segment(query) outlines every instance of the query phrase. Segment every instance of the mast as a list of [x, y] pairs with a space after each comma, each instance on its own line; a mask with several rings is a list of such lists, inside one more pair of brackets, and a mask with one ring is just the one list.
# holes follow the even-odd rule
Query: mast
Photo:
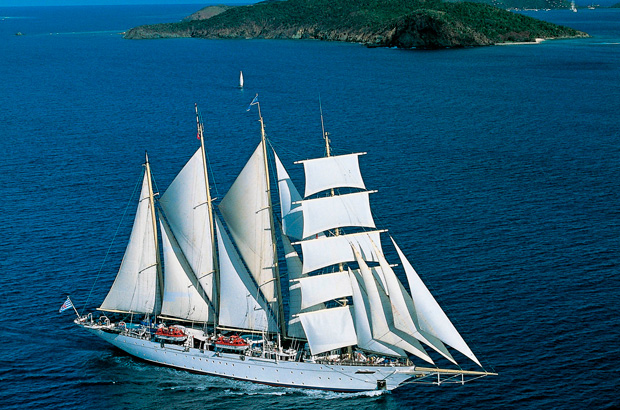
[[159, 249], [157, 235], [157, 221], [155, 216], [154, 195], [152, 185], [150, 166], [148, 158], [148, 153], [145, 152], [145, 165], [147, 176], [149, 195], [149, 200], [150, 204], [153, 227], [154, 236], [153, 236], [155, 248], [156, 262], [157, 276], [157, 280], [159, 287], [159, 295], [160, 305], [156, 307], [156, 312], [161, 309], [161, 303], [163, 303], [163, 296], [164, 288], [163, 275], [161, 265]]
[[215, 237], [213, 216], [212, 203], [212, 199], [210, 191], [206, 161], [206, 153], [204, 143], [204, 126], [200, 118], [200, 115], [197, 107], [197, 103], [195, 103], [195, 107], [197, 124], [197, 130], [201, 145], [201, 151], [207, 201], [209, 224], [210, 233], [212, 248], [213, 267], [215, 283], [215, 300], [213, 301], [214, 309], [213, 315], [214, 319], [214, 332], [218, 322], [220, 290], [220, 283], [218, 263], [216, 251]]
[[[329, 137], [329, 133], [325, 131], [321, 100], [319, 95], [320, 115], [321, 117], [322, 135], [325, 141], [326, 152], [326, 156], [329, 157], [331, 156], [331, 152], [329, 143], [330, 143]], [[332, 188], [331, 192], [333, 197], [334, 193], [333, 189]]]
[[258, 107], [259, 119], [261, 126], [261, 137], [263, 152], [265, 171], [269, 213], [270, 227], [272, 241], [273, 257], [274, 275], [276, 283], [278, 310], [278, 320], [280, 327], [281, 334], [286, 338], [286, 325], [284, 315], [279, 268], [277, 252], [277, 246], [273, 213], [273, 209], [269, 177], [269, 170], [267, 158], [266, 144], [266, 140], [263, 117], [262, 116], [257, 94], [255, 98], [256, 104]]
[[[325, 141], [325, 146], [326, 158], [331, 156], [329, 133], [325, 131], [321, 100], [319, 95], [320, 112], [322, 131], [323, 137]], [[340, 228], [335, 228], [334, 232], [334, 236], [340, 236]], [[344, 272], [344, 266], [341, 261], [338, 266], [339, 266], [339, 272]], [[332, 197], [335, 196], [335, 192], [332, 187], [330, 191]], [[347, 302], [345, 298], [344, 302], [345, 306]]]

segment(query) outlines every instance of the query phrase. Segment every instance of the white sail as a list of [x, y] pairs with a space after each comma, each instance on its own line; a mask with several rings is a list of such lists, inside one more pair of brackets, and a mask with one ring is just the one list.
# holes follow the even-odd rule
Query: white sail
[[[302, 273], [302, 263], [298, 255], [287, 236], [282, 234], [281, 236], [290, 284], [289, 289], [289, 297], [288, 301], [289, 307], [289, 317], [287, 335], [294, 338], [307, 339], [298, 315], [302, 311], [301, 300], [302, 302], [301, 286], [296, 280], [308, 276]], [[326, 308], [324, 304], [320, 303], [316, 305], [303, 310], [305, 311], [312, 311]]]
[[208, 303], [203, 298], [197, 288], [199, 285], [193, 273], [185, 260], [181, 250], [174, 238], [170, 238], [171, 234], [163, 221], [160, 221], [160, 225], [162, 241], [162, 247], [164, 259], [164, 292], [162, 304], [161, 315], [186, 320], [198, 322], [206, 322], [210, 320], [209, 315], [210, 311]]
[[219, 254], [220, 292], [219, 326], [266, 331], [277, 331], [278, 327], [274, 320], [270, 309], [257, 287], [250, 274], [245, 268], [230, 239], [224, 230], [218, 218], [215, 217], [216, 224]]
[[220, 210], [229, 229], [232, 237], [238, 249], [254, 279], [269, 302], [274, 301], [275, 285], [274, 247], [272, 239], [269, 203], [262, 142], [261, 142], [219, 205]]
[[375, 247], [374, 251], [379, 257], [380, 267], [376, 268], [382, 271], [386, 286], [388, 291], [393, 320], [395, 328], [410, 335], [430, 347], [455, 364], [456, 362], [441, 341], [432, 335], [428, 334], [420, 329], [417, 323], [417, 317], [415, 313], [415, 308], [412, 299], [396, 276], [394, 272], [385, 259], [380, 250]]
[[365, 232], [345, 235], [318, 238], [300, 242], [303, 256], [303, 272], [307, 273], [335, 264], [355, 261], [355, 257], [352, 248], [354, 245], [361, 254], [365, 261], [379, 262], [373, 251], [372, 243], [378, 243], [380, 247], [380, 231]]
[[301, 313], [299, 316], [306, 334], [311, 351], [313, 355], [340, 348], [357, 344], [357, 339], [350, 306], [345, 306], [328, 309], [324, 309], [306, 313]]
[[172, 231], [184, 255], [207, 295], [210, 300], [215, 300], [214, 286], [213, 246], [212, 241], [207, 200], [205, 176], [203, 169], [201, 150], [199, 148], [175, 178], [159, 201]]
[[[296, 316], [301, 312], [301, 290], [299, 284], [294, 285], [289, 287], [289, 317], [287, 333], [290, 337], [302, 339], [306, 339], [306, 336], [300, 321]], [[302, 277], [302, 264], [297, 253], [291, 244], [290, 240], [285, 235], [281, 235], [289, 280], [291, 281]]]
[[294, 204], [302, 199], [296, 188], [291, 180], [289, 175], [274, 150], [274, 154], [278, 183], [278, 190], [280, 201], [282, 224], [284, 233], [289, 237], [297, 239], [302, 239], [303, 229], [303, 215], [299, 203]]
[[348, 187], [365, 189], [365, 185], [360, 172], [358, 158], [360, 153], [344, 155], [324, 157], [315, 159], [300, 161], [304, 165], [306, 185], [305, 186], [305, 197], [309, 196], [322, 191], [334, 188]]
[[332, 273], [305, 277], [297, 280], [301, 287], [301, 308], [304, 309], [318, 304], [324, 302], [345, 297], [352, 295], [350, 280], [347, 272]]
[[145, 173], [133, 226], [128, 245], [115, 280], [99, 310], [140, 313], [153, 313], [156, 304], [157, 284], [157, 261], [155, 243], [155, 236], [149, 192], [148, 181], [149, 175]]
[[389, 346], [377, 340], [373, 339], [370, 321], [370, 314], [368, 297], [365, 291], [360, 285], [361, 277], [349, 269], [349, 274], [351, 282], [354, 313], [354, 318], [355, 328], [357, 335], [357, 344], [360, 348], [368, 350], [372, 352], [394, 356], [407, 357], [405, 351], [394, 346]]
[[240, 71], [239, 84], [239, 88], [243, 88], [244, 86], [244, 80], [242, 71]]
[[421, 329], [426, 332], [436, 337], [442, 341], [460, 352], [480, 366], [480, 363], [463, 339], [416, 272], [393, 239], [391, 238], [399, 256], [406, 273], [411, 291], [411, 295], [413, 300]]
[[354, 250], [369, 301], [372, 332], [373, 338], [404, 350], [430, 363], [434, 364], [433, 360], [429, 357], [420, 343], [414, 338], [396, 329], [394, 325], [389, 299], [382, 287], [377, 286], [377, 282], [371, 270], [366, 264], [356, 250]]
[[305, 200], [301, 201], [304, 222], [303, 227], [303, 237], [306, 238], [324, 231], [339, 227], [354, 226], [375, 228], [374, 221], [370, 210], [369, 197], [369, 191], [342, 195]]

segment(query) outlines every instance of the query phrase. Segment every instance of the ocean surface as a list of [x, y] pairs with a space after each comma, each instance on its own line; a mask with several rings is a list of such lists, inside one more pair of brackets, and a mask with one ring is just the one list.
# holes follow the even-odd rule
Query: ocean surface
[[[126, 6], [0, 8], [0, 218], [2, 225], [0, 252], [0, 376], [3, 409], [415, 409], [476, 408], [529, 409], [618, 409], [620, 398], [620, 10], [528, 12], [534, 16], [591, 33], [588, 39], [547, 41], [541, 44], [433, 51], [369, 49], [360, 45], [311, 41], [219, 40], [182, 39], [138, 41], [124, 40], [119, 33], [139, 24], [176, 21], [200, 8], [194, 5]], [[187, 373], [138, 361], [75, 327], [72, 312], [57, 313], [68, 294], [81, 312], [91, 311], [100, 305], [118, 269], [135, 211], [131, 196], [140, 180], [144, 155], [148, 151], [158, 191], [162, 193], [197, 147], [194, 103], [198, 103], [203, 115], [216, 197], [221, 198], [261, 138], [256, 110], [245, 110], [258, 92], [268, 135], [299, 188], [303, 186], [301, 168], [292, 161], [323, 155], [319, 99], [335, 153], [368, 152], [360, 159], [367, 187], [379, 191], [370, 197], [378, 226], [389, 229], [487, 370], [500, 373], [465, 385], [426, 386], [408, 385], [386, 395], [342, 394], [271, 387]], [[244, 72], [246, 88], [237, 89], [239, 70]]]

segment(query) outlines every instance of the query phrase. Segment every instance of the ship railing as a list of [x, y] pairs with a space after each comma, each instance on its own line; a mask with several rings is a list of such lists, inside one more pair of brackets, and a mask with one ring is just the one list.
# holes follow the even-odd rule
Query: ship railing
[[451, 369], [430, 368], [418, 367], [416, 366], [414, 370], [410, 372], [404, 372], [412, 375], [412, 378], [405, 384], [426, 384], [430, 385], [453, 384], [462, 384], [488, 376], [497, 375], [497, 373], [482, 371], [474, 371]]
[[315, 363], [331, 365], [344, 365], [349, 366], [372, 367], [404, 367], [409, 366], [407, 363], [401, 362], [384, 361], [382, 362], [364, 361], [352, 360], [328, 360], [319, 358], [314, 360]]

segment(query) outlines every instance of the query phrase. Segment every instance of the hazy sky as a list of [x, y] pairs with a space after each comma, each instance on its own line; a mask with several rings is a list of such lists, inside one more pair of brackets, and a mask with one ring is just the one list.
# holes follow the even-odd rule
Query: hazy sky
[[172, 0], [0, 0], [0, 7], [9, 6], [49, 6], [72, 5], [109, 5], [132, 4], [196, 4], [205, 6], [211, 4], [248, 4], [257, 2], [258, 0], [187, 0], [180, 0], [176, 1]]

